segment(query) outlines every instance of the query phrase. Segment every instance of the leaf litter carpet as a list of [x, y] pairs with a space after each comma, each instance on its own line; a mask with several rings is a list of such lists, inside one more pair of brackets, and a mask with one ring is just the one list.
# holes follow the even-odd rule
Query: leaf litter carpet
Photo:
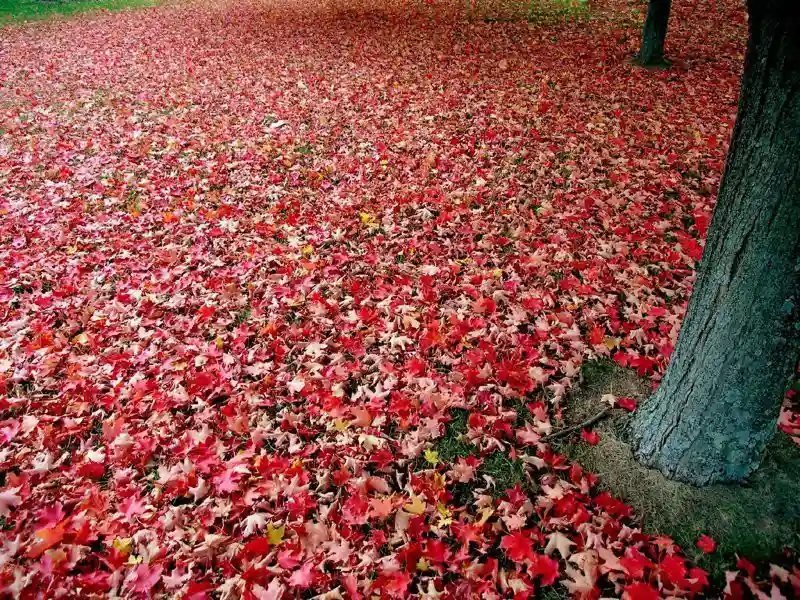
[[[690, 561], [698, 552], [642, 533], [630, 508], [597, 487], [597, 478], [553, 452], [541, 439], [560, 425], [560, 409], [584, 361], [604, 357], [658, 380], [673, 347], [707, 228], [734, 118], [745, 31], [744, 13], [731, 1], [676, 7], [668, 45], [677, 65], [666, 72], [636, 69], [628, 60], [637, 47], [641, 15], [625, 2], [595, 5], [591, 20], [529, 22], [466, 16], [462, 4], [247, 2], [168, 4], [151, 9], [0, 29], [0, 585], [8, 597], [350, 598], [527, 598], [548, 593], [576, 598], [694, 596], [707, 590], [707, 574]], [[775, 566], [761, 578], [742, 560], [729, 576], [728, 594], [793, 594], [799, 573]], [[780, 425], [789, 434], [800, 432], [796, 414], [787, 406]], [[699, 539], [698, 550], [713, 553], [714, 540]], [[578, 443], [596, 443], [596, 434], [586, 431]]]

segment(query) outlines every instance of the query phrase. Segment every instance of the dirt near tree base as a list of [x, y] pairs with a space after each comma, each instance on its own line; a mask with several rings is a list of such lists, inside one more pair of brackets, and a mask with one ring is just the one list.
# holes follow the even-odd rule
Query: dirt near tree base
[[[800, 449], [785, 435], [778, 432], [768, 446], [762, 465], [745, 483], [738, 485], [716, 485], [700, 488], [666, 479], [660, 472], [646, 468], [635, 460], [627, 440], [626, 429], [630, 413], [615, 409], [608, 417], [595, 424], [592, 429], [600, 435], [599, 444], [591, 446], [580, 440], [580, 430], [574, 435], [554, 442], [555, 448], [599, 476], [602, 486], [633, 507], [645, 532], [671, 536], [690, 557], [693, 551], [700, 555], [695, 545], [700, 535], [707, 534], [718, 542], [717, 550], [709, 555], [698, 556], [698, 564], [711, 572], [712, 579], [719, 585], [724, 579], [724, 570], [735, 568], [737, 554], [748, 558], [779, 563], [800, 548]], [[605, 394], [635, 398], [640, 405], [646, 401], [651, 391], [650, 382], [608, 361], [589, 362], [583, 368], [580, 387], [568, 399], [564, 413], [564, 425], [569, 426], [584, 422], [607, 406], [600, 398]]]

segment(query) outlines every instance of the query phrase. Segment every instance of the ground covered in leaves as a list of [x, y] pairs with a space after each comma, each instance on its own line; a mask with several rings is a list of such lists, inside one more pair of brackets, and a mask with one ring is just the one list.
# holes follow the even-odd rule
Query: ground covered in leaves
[[[745, 32], [745, 15], [734, 2], [679, 3], [670, 26], [671, 70], [647, 71], [631, 65], [642, 18], [640, 4], [598, 2], [571, 15], [521, 20], [498, 3], [465, 11], [465, 3], [263, 1], [176, 3], [139, 11], [5, 27], [0, 33], [0, 584], [11, 596], [241, 598], [498, 598], [623, 596], [631, 600], [703, 594], [708, 576], [691, 559], [715, 548], [708, 537], [690, 549], [640, 532], [635, 514], [542, 440], [560, 425], [561, 408], [585, 360], [604, 357], [658, 380], [673, 347], [710, 217], [734, 117]], [[734, 597], [753, 592], [788, 596], [799, 587], [797, 570], [733, 560], [727, 591]], [[797, 435], [799, 418], [786, 406], [780, 427]], [[627, 411], [636, 409], [630, 398], [605, 398]], [[596, 434], [587, 430], [576, 443], [596, 443]]]

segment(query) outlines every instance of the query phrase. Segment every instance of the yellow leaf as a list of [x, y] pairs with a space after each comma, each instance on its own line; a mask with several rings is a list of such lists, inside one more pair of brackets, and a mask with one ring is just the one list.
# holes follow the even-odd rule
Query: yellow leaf
[[488, 507], [487, 507], [482, 510], [480, 519], [477, 524], [482, 525], [486, 523], [490, 517], [494, 514], [494, 510]]
[[492, 273], [493, 277], [498, 278], [502, 277], [503, 273], [503, 270], [498, 268], [497, 268], [492, 271]]
[[377, 219], [372, 215], [368, 213], [360, 212], [360, 217], [362, 224], [366, 225], [369, 227], [373, 227], [377, 225]]
[[87, 334], [86, 333], [82, 333], [74, 337], [74, 342], [82, 345], [86, 345], [88, 343], [89, 339]]
[[312, 246], [310, 245], [305, 245], [301, 250], [302, 255], [306, 257], [311, 257], [309, 256], [313, 255], [314, 250]]
[[130, 555], [126, 564], [126, 565], [130, 566], [134, 566], [143, 562], [143, 557], [135, 555]]
[[67, 554], [63, 550], [57, 549], [50, 549], [45, 552], [45, 555], [54, 563], [52, 564], [57, 564], [67, 559], [68, 558]]
[[412, 496], [412, 502], [404, 505], [404, 510], [410, 514], [419, 515], [423, 514], [425, 510], [426, 506], [424, 502], [417, 496]]
[[112, 547], [122, 554], [130, 554], [132, 547], [132, 538], [122, 538], [116, 537], [112, 543]]
[[215, 343], [218, 348], [218, 349], [222, 349], [224, 344], [224, 343], [221, 337], [217, 337], [215, 340]]
[[438, 503], [436, 508], [438, 513], [443, 517], [447, 518], [451, 516], [451, 512], [444, 504], [440, 503]]
[[610, 337], [606, 337], [604, 341], [605, 344], [610, 351], [614, 348], [619, 348], [620, 344], [620, 339], [618, 338]]
[[444, 517], [439, 514], [439, 519], [434, 525], [434, 529], [443, 529], [446, 527], [450, 527], [453, 523], [453, 517]]
[[276, 546], [280, 544], [283, 540], [284, 535], [285, 531], [285, 526], [281, 526], [276, 529], [271, 523], [267, 525], [267, 534], [268, 540], [271, 545]]
[[433, 465], [437, 465], [439, 461], [438, 452], [430, 449], [426, 449], [424, 453], [425, 460], [429, 463]]
[[426, 571], [431, 567], [425, 558], [420, 558], [417, 563], [416, 567], [418, 571]]
[[340, 432], [344, 431], [349, 427], [349, 423], [341, 419], [336, 419], [333, 424], [334, 429], [335, 429]]

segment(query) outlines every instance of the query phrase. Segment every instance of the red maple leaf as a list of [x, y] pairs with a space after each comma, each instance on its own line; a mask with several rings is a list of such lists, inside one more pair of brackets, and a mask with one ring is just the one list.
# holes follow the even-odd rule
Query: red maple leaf
[[532, 575], [541, 577], [541, 585], [546, 586], [552, 585], [555, 582], [559, 575], [559, 562], [551, 557], [542, 554], [538, 554], [533, 557], [533, 563], [531, 571]]
[[411, 575], [405, 571], [393, 571], [389, 572], [383, 571], [375, 581], [373, 585], [373, 589], [384, 591], [392, 598], [405, 598], [408, 587], [411, 583], [412, 579]]
[[505, 550], [507, 555], [511, 560], [521, 562], [533, 558], [533, 543], [530, 537], [522, 531], [518, 531], [504, 536], [501, 542], [500, 547]]
[[746, 559], [742, 557], [737, 556], [737, 560], [736, 567], [743, 570], [748, 573], [749, 576], [752, 577], [754, 576], [756, 568], [751, 562]]
[[209, 598], [209, 594], [215, 587], [212, 583], [200, 581], [190, 581], [184, 596], [182, 597], [186, 600], [205, 600]]
[[203, 390], [213, 387], [216, 381], [212, 374], [204, 371], [197, 373], [189, 379], [188, 386], [189, 393], [197, 393]]
[[670, 582], [674, 584], [679, 584], [685, 579], [686, 571], [685, 560], [679, 556], [674, 554], [671, 554], [664, 558], [659, 565], [659, 572]]
[[370, 506], [365, 497], [359, 492], [354, 492], [345, 502], [342, 507], [342, 513], [346, 522], [353, 524], [364, 525], [367, 521]]
[[589, 445], [593, 446], [598, 444], [600, 440], [600, 436], [597, 432], [593, 431], [589, 431], [583, 428], [581, 434], [582, 439], [588, 443]]
[[103, 477], [106, 468], [104, 464], [91, 461], [86, 461], [79, 466], [77, 470], [77, 474], [88, 479], [98, 480]]
[[628, 548], [625, 552], [625, 556], [619, 559], [619, 561], [629, 576], [635, 579], [643, 579], [645, 574], [645, 570], [653, 567], [653, 563], [649, 560], [636, 548]]
[[623, 600], [659, 600], [661, 597], [658, 590], [646, 583], [638, 582], [629, 585], [624, 588]]
[[457, 538], [462, 544], [468, 544], [471, 542], [481, 543], [483, 539], [482, 533], [483, 527], [477, 524], [465, 523], [454, 523], [451, 527]]
[[704, 553], [707, 554], [713, 553], [716, 549], [717, 545], [716, 541], [703, 533], [695, 545]]
[[501, 361], [498, 367], [497, 372], [498, 379], [512, 388], [516, 391], [523, 394], [533, 390], [534, 384], [528, 375], [527, 365], [518, 358], [508, 358]]
[[268, 553], [271, 545], [266, 536], [260, 536], [249, 540], [242, 548], [241, 552], [246, 556], [262, 556]]

